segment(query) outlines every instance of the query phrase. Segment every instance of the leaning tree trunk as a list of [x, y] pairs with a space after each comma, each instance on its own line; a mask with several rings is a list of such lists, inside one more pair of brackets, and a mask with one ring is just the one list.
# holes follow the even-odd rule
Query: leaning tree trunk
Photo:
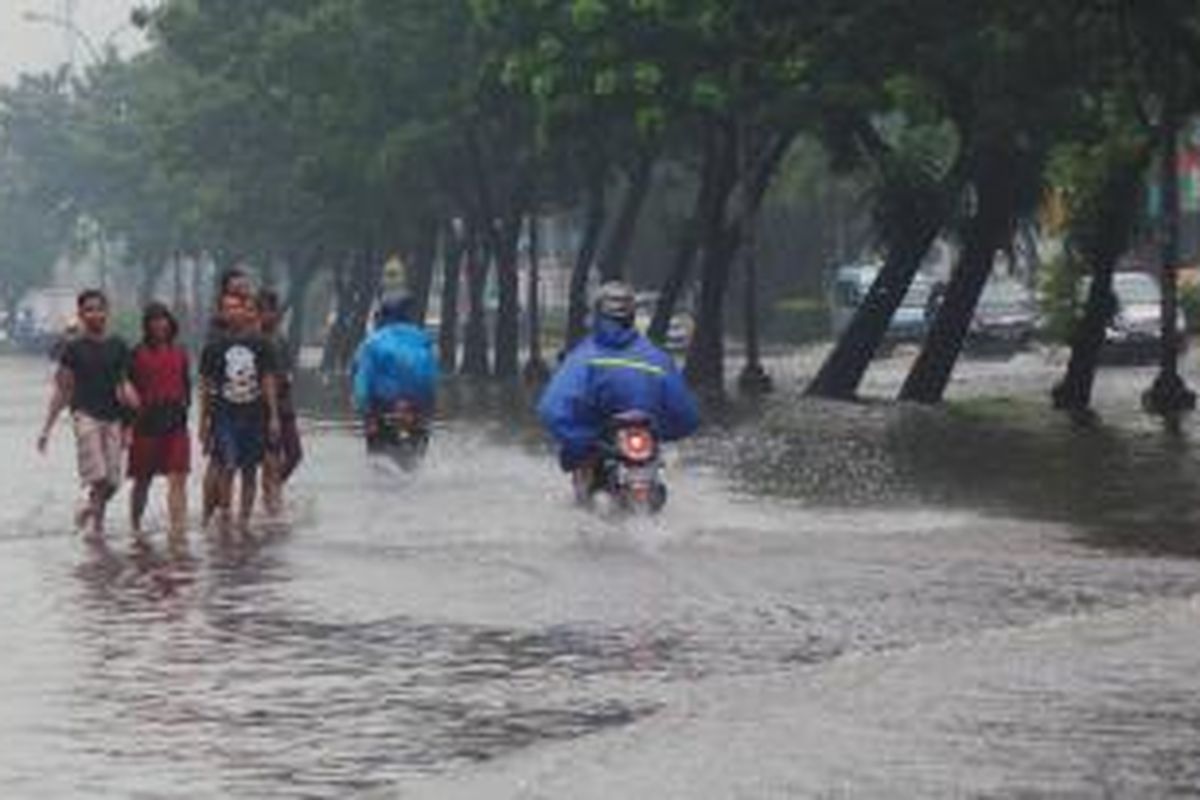
[[1146, 160], [1140, 154], [1134, 158], [1111, 165], [1095, 199], [1086, 206], [1099, 209], [1095, 217], [1081, 220], [1083, 229], [1078, 237], [1083, 254], [1092, 265], [1092, 279], [1083, 315], [1072, 333], [1072, 349], [1067, 371], [1052, 393], [1054, 408], [1082, 413], [1090, 408], [1093, 385], [1100, 354], [1104, 346], [1106, 329], [1117, 309], [1117, 300], [1112, 290], [1113, 276], [1117, 260], [1127, 249], [1133, 236], [1134, 226], [1143, 197], [1141, 190]]
[[854, 398], [865, 373], [885, 337], [892, 318], [902, 302], [922, 262], [951, 213], [951, 199], [959, 195], [967, 162], [962, 154], [944, 177], [930, 180], [922, 176], [911, 176], [868, 121], [860, 120], [856, 127], [858, 140], [875, 162], [880, 172], [884, 202], [878, 213], [887, 224], [884, 229], [887, 257], [867, 294], [816, 375], [805, 390], [807, 395], [832, 399], [849, 400]]
[[811, 396], [845, 400], [853, 398], [874, 355], [885, 336], [891, 320], [902, 301], [925, 255], [934, 242], [942, 222], [938, 214], [920, 214], [914, 216], [903, 238], [893, 244], [882, 267], [863, 301], [856, 310], [850, 323], [806, 390]]
[[485, 294], [491, 255], [473, 221], [469, 238], [470, 242], [467, 253], [467, 273], [469, 309], [463, 348], [462, 374], [475, 377], [487, 377], [490, 373], [489, 343], [486, 321]]
[[1094, 266], [1083, 317], [1078, 322], [1072, 335], [1072, 349], [1067, 371], [1062, 380], [1052, 389], [1052, 398], [1055, 409], [1082, 412], [1090, 407], [1093, 384], [1101, 351], [1105, 342], [1106, 329], [1117, 309], [1117, 301], [1112, 289], [1115, 258]]
[[998, 149], [983, 154], [977, 176], [978, 211], [967, 225], [963, 256], [952, 276], [925, 343], [900, 392], [901, 400], [932, 404], [941, 401], [964, 342], [980, 296], [990, 276], [996, 253], [1010, 241], [1014, 231], [1020, 167], [1006, 150]]
[[637, 228], [637, 223], [652, 183], [656, 155], [653, 150], [643, 149], [628, 177], [628, 184], [612, 229], [598, 262], [599, 275], [603, 281], [620, 280], [626, 278], [626, 262]]
[[455, 372], [457, 368], [458, 344], [458, 305], [463, 259], [467, 249], [464, 235], [451, 224], [446, 228], [444, 236], [445, 246], [443, 257], [443, 278], [440, 311], [440, 325], [438, 333], [439, 360], [442, 371], [448, 374]]
[[604, 170], [596, 168], [589, 180], [584, 228], [569, 284], [569, 297], [568, 316], [565, 347], [568, 351], [584, 336], [588, 305], [587, 286], [590, 271], [597, 252], [606, 217], [606, 199]]

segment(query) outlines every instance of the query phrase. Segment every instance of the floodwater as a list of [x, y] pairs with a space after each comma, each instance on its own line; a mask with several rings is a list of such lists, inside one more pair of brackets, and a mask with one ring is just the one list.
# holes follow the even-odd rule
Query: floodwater
[[[148, 549], [131, 545], [117, 506], [107, 546], [87, 546], [71, 533], [73, 444], [64, 425], [44, 460], [32, 450], [49, 372], [40, 362], [0, 359], [0, 473], [6, 502], [0, 509], [0, 798], [282, 798], [1177, 797], [1200, 796], [1200, 472], [1189, 422], [1168, 434], [1127, 408], [1153, 371], [1111, 371], [1101, 380], [1106, 422], [1084, 430], [1035, 410], [1045, 366], [1032, 359], [965, 369], [950, 410], [820, 404], [782, 395], [755, 419], [721, 424], [672, 455], [669, 508], [652, 522], [596, 518], [570, 508], [566, 483], [515, 413], [454, 413], [438, 428], [425, 469], [411, 477], [370, 465], [345, 425], [306, 420], [308, 459], [290, 492], [289, 522], [232, 542], [193, 532], [188, 557], [167, 553], [159, 532]], [[1024, 394], [1027, 405], [969, 399], [996, 392]], [[900, 368], [884, 365], [871, 386], [886, 387]]]

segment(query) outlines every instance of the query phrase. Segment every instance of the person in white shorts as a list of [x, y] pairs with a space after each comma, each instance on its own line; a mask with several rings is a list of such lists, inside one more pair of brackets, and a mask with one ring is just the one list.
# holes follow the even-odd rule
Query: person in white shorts
[[102, 534], [106, 506], [121, 484], [128, 412], [137, 407], [137, 397], [129, 381], [130, 351], [124, 340], [107, 334], [108, 300], [100, 290], [88, 289], [77, 297], [77, 311], [81, 328], [80, 334], [62, 348], [45, 424], [36, 444], [41, 453], [46, 451], [50, 432], [62, 410], [69, 407], [76, 441], [79, 476], [88, 490], [88, 502], [75, 521], [93, 536]]

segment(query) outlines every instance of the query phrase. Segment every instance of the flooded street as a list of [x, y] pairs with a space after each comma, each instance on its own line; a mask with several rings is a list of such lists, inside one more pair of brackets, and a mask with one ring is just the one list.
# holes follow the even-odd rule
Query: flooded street
[[[340, 424], [307, 420], [307, 459], [290, 491], [290, 524], [232, 543], [192, 532], [189, 558], [170, 557], [158, 532], [151, 552], [131, 546], [124, 522], [127, 495], [117, 498], [107, 547], [89, 547], [72, 535], [73, 443], [61, 425], [44, 460], [32, 444], [45, 399], [48, 365], [0, 359], [0, 435], [5, 505], [0, 511], [0, 626], [7, 640], [0, 666], [0, 797], [170, 797], [755, 798], [764, 797], [1200, 797], [1200, 465], [1193, 444], [1195, 419], [1170, 435], [1132, 409], [1153, 370], [1108, 370], [1096, 392], [1112, 423], [1084, 431], [1044, 412], [1043, 365], [1030, 358], [1027, 385], [999, 365], [966, 366], [949, 410], [775, 400], [758, 421], [716, 427], [672, 455], [668, 509], [652, 522], [605, 519], [576, 512], [551, 456], [500, 420], [453, 415], [437, 430], [425, 469], [409, 477], [367, 463], [359, 442]], [[976, 399], [1012, 390], [1030, 402], [1025, 406]], [[161, 525], [163, 500], [155, 495], [150, 514]], [[887, 386], [887, 364], [869, 386]]]

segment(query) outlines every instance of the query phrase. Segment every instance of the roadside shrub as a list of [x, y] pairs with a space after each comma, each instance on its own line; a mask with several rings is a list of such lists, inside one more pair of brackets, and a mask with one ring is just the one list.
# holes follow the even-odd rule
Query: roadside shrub
[[770, 306], [767, 313], [761, 316], [762, 334], [764, 338], [775, 342], [793, 344], [803, 344], [828, 338], [830, 330], [830, 316], [828, 306], [822, 297], [795, 296], [782, 299]]
[[1179, 304], [1184, 314], [1188, 332], [1194, 332], [1200, 330], [1200, 284], [1192, 282], [1186, 283], [1181, 282], [1179, 286]]
[[1078, 260], [1065, 253], [1044, 266], [1040, 274], [1038, 300], [1042, 317], [1042, 332], [1047, 341], [1064, 344], [1069, 341], [1081, 312], [1081, 305], [1078, 288], [1084, 269]]

